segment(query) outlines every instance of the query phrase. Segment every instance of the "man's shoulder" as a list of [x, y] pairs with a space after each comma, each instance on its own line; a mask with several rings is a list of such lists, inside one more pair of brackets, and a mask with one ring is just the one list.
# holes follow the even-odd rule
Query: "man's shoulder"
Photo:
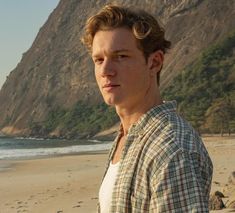
[[201, 139], [199, 135], [193, 128], [189, 123], [176, 113], [174, 112], [165, 114], [160, 117], [154, 119], [149, 132], [146, 132], [145, 139], [145, 146], [149, 150], [145, 150], [151, 153], [153, 157], [155, 156], [163, 159], [166, 158], [171, 158], [178, 150], [182, 150], [189, 153], [198, 153], [205, 152], [205, 148]]

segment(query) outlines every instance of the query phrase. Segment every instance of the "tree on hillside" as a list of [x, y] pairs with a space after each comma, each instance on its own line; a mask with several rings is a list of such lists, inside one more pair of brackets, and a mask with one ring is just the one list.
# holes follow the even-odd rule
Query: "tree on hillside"
[[222, 98], [216, 99], [208, 109], [205, 114], [206, 116], [205, 128], [209, 129], [211, 133], [219, 133], [219, 131], [222, 137], [224, 133], [231, 133], [230, 123], [232, 120], [234, 112], [234, 107], [229, 97], [225, 97], [227, 98]]

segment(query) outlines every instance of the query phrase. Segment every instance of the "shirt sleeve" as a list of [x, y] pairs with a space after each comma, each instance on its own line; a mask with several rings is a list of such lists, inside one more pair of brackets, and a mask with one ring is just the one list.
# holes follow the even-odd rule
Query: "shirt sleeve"
[[178, 150], [175, 154], [164, 167], [159, 174], [154, 174], [150, 181], [151, 183], [151, 193], [150, 208], [150, 212], [159, 213], [171, 212], [178, 213], [192, 212], [196, 213], [200, 213], [209, 212], [208, 206], [210, 189], [212, 174], [212, 169], [207, 161], [202, 162], [198, 153], [189, 153], [182, 150]]

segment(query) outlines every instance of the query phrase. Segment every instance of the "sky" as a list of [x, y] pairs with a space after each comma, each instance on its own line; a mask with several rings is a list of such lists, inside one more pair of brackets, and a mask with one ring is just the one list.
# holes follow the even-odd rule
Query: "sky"
[[8, 75], [16, 66], [20, 61], [22, 57], [22, 54], [28, 50], [32, 44], [39, 30], [43, 25], [46, 21], [51, 12], [55, 9], [59, 2], [59, 0], [0, 0], [0, 88], [1, 88], [6, 79]]

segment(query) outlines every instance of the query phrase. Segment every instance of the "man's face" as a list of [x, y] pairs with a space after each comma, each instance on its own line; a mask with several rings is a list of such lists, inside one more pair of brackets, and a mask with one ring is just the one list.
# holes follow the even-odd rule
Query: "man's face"
[[125, 28], [118, 28], [113, 30], [103, 31], [98, 31], [93, 39], [92, 52], [92, 56], [95, 66], [95, 74], [98, 85], [106, 104], [123, 107], [134, 107], [138, 104], [144, 103], [146, 94], [148, 92], [151, 83], [150, 79], [156, 76], [151, 75], [148, 63], [144, 57], [143, 53], [137, 47], [136, 40], [131, 31]]

